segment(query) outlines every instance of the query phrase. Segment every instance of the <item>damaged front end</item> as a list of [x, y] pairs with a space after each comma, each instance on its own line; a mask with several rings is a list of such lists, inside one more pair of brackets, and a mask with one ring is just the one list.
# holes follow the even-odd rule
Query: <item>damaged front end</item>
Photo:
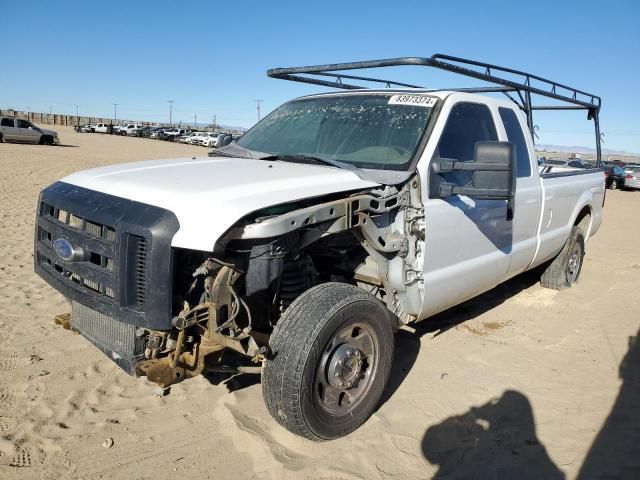
[[260, 373], [264, 360], [270, 358], [269, 338], [280, 317], [297, 297], [318, 283], [341, 282], [357, 286], [383, 301], [400, 324], [414, 320], [421, 309], [424, 290], [421, 274], [424, 249], [424, 212], [420, 203], [419, 184], [416, 177], [397, 187], [384, 187], [358, 192], [333, 194], [279, 205], [254, 212], [239, 220], [217, 243], [213, 253], [172, 247], [170, 241], [179, 227], [176, 217], [167, 210], [58, 182], [42, 192], [36, 230], [35, 271], [71, 302], [71, 317], [58, 317], [58, 323], [83, 335], [132, 376], [145, 376], [163, 388], [208, 371], [231, 373]]

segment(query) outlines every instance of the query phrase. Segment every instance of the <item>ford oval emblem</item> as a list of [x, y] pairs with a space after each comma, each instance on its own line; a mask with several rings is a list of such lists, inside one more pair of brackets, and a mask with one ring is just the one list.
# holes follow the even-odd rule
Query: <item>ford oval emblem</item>
[[56, 254], [62, 259], [66, 261], [71, 261], [74, 256], [74, 249], [72, 244], [67, 240], [63, 238], [57, 238], [53, 243], [53, 248]]

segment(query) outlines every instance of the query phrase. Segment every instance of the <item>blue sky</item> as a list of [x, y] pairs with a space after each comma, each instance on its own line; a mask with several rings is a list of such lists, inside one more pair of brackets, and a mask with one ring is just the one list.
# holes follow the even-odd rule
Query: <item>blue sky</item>
[[[267, 68], [404, 56], [426, 56], [439, 52], [522, 69], [602, 96], [601, 124], [606, 147], [640, 153], [640, 1], [538, 1], [531, 3], [503, 1], [306, 2], [248, 1], [243, 2], [165, 1], [108, 2], [86, 1], [47, 2], [0, 0], [1, 60], [0, 107], [72, 113], [78, 103], [82, 114], [113, 117], [113, 102], [118, 103], [118, 117], [154, 121], [168, 121], [170, 99], [175, 101], [173, 120], [210, 122], [215, 114], [219, 124], [249, 126], [256, 121], [255, 99], [262, 99], [263, 115], [291, 97], [325, 90], [317, 87], [267, 78]], [[540, 143], [593, 146], [593, 128], [581, 112], [539, 115], [534, 119], [539, 128]], [[385, 75], [431, 87], [457, 87], [477, 84], [445, 73], [404, 67]]]

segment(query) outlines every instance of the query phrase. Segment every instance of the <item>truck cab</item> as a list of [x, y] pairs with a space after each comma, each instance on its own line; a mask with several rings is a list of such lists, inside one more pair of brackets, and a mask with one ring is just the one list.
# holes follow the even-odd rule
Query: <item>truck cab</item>
[[[605, 176], [599, 168], [540, 173], [532, 137], [531, 102], [525, 112], [511, 100], [484, 95], [484, 90], [427, 90], [384, 80], [390, 88], [357, 89], [341, 81], [333, 85], [350, 91], [310, 95], [285, 103], [234, 142], [211, 152], [209, 157], [138, 162], [75, 173], [44, 189], [39, 200], [35, 246], [35, 271], [70, 300], [71, 312], [57, 317], [58, 323], [83, 335], [131, 375], [145, 376], [163, 388], [214, 367], [262, 376], [263, 397], [271, 415], [290, 431], [313, 440], [338, 438], [356, 429], [371, 415], [380, 399], [391, 369], [394, 331], [465, 301], [526, 270], [543, 265], [541, 285], [556, 289], [570, 288], [579, 278], [587, 241], [601, 226]], [[273, 70], [269, 75], [294, 80], [298, 74], [364, 67], [361, 63]], [[554, 94], [562, 101], [580, 104], [597, 118], [598, 104]], [[375, 62], [370, 67], [413, 64], [415, 58]], [[233, 366], [224, 360], [230, 349], [246, 360]], [[438, 68], [449, 68], [442, 59], [418, 59]], [[528, 81], [517, 87], [531, 94]]]

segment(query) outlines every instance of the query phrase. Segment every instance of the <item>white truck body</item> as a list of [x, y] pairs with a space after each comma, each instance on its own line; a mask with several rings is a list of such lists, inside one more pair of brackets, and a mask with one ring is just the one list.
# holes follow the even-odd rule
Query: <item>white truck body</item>
[[[56, 322], [81, 333], [130, 374], [142, 375], [165, 388], [217, 365], [227, 372], [262, 374], [263, 398], [272, 417], [292, 432], [313, 440], [338, 438], [356, 429], [376, 410], [391, 371], [395, 330], [468, 300], [525, 271], [541, 265], [541, 285], [558, 290], [572, 286], [580, 275], [587, 241], [601, 228], [606, 181], [602, 169], [565, 166], [550, 171], [539, 168], [531, 133], [533, 127], [531, 93], [565, 102], [569, 109], [585, 109], [594, 121], [599, 166], [599, 97], [511, 69], [443, 55], [269, 70], [269, 76], [341, 88], [348, 92], [313, 95], [286, 102], [235, 141], [210, 151], [209, 156], [120, 164], [74, 173], [44, 189], [39, 198], [34, 253], [35, 271], [70, 300], [72, 313]], [[400, 65], [430, 66], [493, 82], [500, 86], [447, 91], [410, 88], [407, 84], [335, 73], [345, 70]], [[245, 360], [238, 365], [226, 364], [222, 353], [231, 348]], [[521, 101], [482, 96], [486, 92], [517, 92]], [[352, 79], [388, 84], [386, 89], [360, 89]], [[527, 77], [520, 83], [491, 75], [489, 69]], [[531, 79], [551, 85], [548, 91], [531, 86]], [[461, 69], [459, 63], [485, 70]], [[185, 134], [176, 128], [165, 135]]]
[[[602, 220], [602, 207], [605, 189], [603, 173], [598, 171], [585, 172], [568, 168], [565, 175], [540, 178], [533, 142], [527, 133], [525, 120], [510, 101], [467, 93], [440, 91], [427, 94], [443, 99], [443, 107], [415, 170], [421, 178], [428, 178], [430, 163], [452, 107], [461, 102], [481, 103], [490, 107], [500, 141], [507, 141], [505, 129], [498, 113], [500, 107], [516, 112], [527, 141], [532, 175], [517, 180], [514, 220], [504, 217], [505, 201], [483, 200], [476, 201], [463, 195], [452, 199], [429, 199], [428, 182], [421, 182], [427, 233], [422, 276], [424, 280], [422, 307], [418, 317], [423, 319], [471, 298], [524, 271], [548, 261], [561, 250], [580, 212], [587, 208], [591, 219], [586, 239], [597, 232]], [[265, 207], [328, 194], [374, 187], [376, 183], [360, 179], [356, 173], [329, 167], [233, 158], [202, 158], [193, 159], [158, 160], [108, 166], [76, 173], [61, 179], [66, 183], [168, 209], [176, 214], [180, 225], [171, 246], [211, 252], [222, 235], [244, 216]], [[216, 210], [215, 222], [202, 222], [213, 204]], [[426, 93], [418, 90], [408, 90], [412, 93]]]

